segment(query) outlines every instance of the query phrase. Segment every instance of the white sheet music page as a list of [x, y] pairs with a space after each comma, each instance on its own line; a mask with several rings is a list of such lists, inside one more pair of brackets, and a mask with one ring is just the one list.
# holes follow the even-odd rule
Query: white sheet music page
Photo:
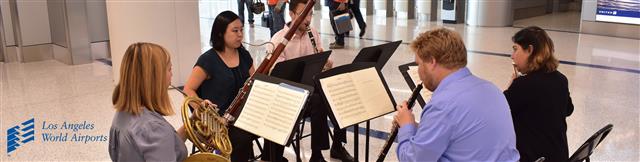
[[285, 84], [276, 84], [258, 80], [255, 80], [242, 111], [234, 125], [235, 126], [281, 145], [286, 145], [288, 140], [310, 92], [309, 91]]
[[391, 100], [384, 86], [382, 81], [374, 67], [356, 71], [349, 73], [341, 74], [321, 79], [320, 80], [323, 91], [328, 101], [334, 115], [338, 123], [341, 128], [361, 122], [394, 111], [394, 108]]

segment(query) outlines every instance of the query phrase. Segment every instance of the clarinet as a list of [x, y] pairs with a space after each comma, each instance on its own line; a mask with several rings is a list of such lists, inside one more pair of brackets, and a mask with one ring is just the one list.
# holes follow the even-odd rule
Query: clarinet
[[310, 41], [312, 45], [314, 50], [314, 54], [315, 54], [319, 53], [315, 39], [315, 38], [312, 32], [311, 27], [307, 27], [307, 33], [310, 39]]
[[[387, 154], [391, 147], [391, 146], [397, 137], [399, 126], [396, 124], [394, 124], [388, 140], [385, 143], [382, 150], [381, 151], [376, 162], [383, 162]], [[419, 94], [419, 93], [423, 87], [422, 83], [419, 83], [412, 91], [412, 93], [407, 102], [408, 102], [408, 109], [411, 110]]]

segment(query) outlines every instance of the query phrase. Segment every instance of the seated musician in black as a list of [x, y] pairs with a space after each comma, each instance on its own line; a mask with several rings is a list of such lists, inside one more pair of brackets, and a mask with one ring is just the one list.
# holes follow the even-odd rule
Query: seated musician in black
[[[230, 11], [224, 11], [215, 18], [212, 29], [210, 40], [210, 44], [213, 48], [201, 55], [198, 59], [184, 87], [184, 92], [191, 96], [196, 96], [212, 102], [218, 106], [220, 116], [225, 112], [233, 100], [244, 83], [255, 70], [253, 66], [253, 60], [248, 51], [242, 46], [243, 34], [243, 25], [238, 16], [234, 13]], [[250, 133], [232, 126], [229, 127], [229, 136], [233, 149], [230, 160], [236, 162], [246, 162], [253, 157], [253, 149], [252, 140], [257, 137]]]
[[541, 157], [545, 157], [546, 161], [567, 161], [569, 157], [567, 138], [567, 127], [566, 118], [571, 115], [574, 109], [570, 95], [567, 77], [557, 70], [559, 62], [554, 55], [554, 47], [553, 42], [544, 30], [535, 26], [530, 26], [519, 31], [512, 37], [513, 45], [513, 53], [511, 57], [513, 60], [515, 68], [525, 75], [519, 76], [514, 73], [512, 82], [509, 87], [504, 93], [510, 107], [516, 135], [516, 145], [521, 157], [520, 162], [534, 161]]
[[[331, 113], [329, 113], [329, 107], [324, 102], [318, 90], [314, 92], [309, 102], [305, 116], [311, 116], [311, 145], [312, 153], [310, 161], [325, 161], [321, 151], [329, 148], [329, 141], [327, 117], [329, 114], [333, 125], [337, 127], [337, 123]], [[323, 51], [322, 47], [322, 42], [316, 29], [310, 25], [313, 13], [309, 13], [298, 28], [293, 36], [286, 46], [284, 50], [279, 56], [276, 62], [280, 62], [317, 53]], [[343, 161], [354, 161], [353, 157], [345, 149], [342, 144], [346, 142], [346, 131], [342, 129], [334, 129], [333, 144], [331, 147], [330, 156]], [[267, 161], [288, 161], [282, 157], [284, 147], [265, 140], [265, 152], [263, 152], [262, 160]], [[289, 15], [292, 20], [296, 20], [307, 4], [307, 0], [290, 0]], [[279, 31], [272, 37], [271, 42], [276, 44], [280, 43], [284, 40], [284, 36], [290, 29], [292, 22], [289, 22], [283, 29]], [[328, 69], [332, 67], [333, 62], [330, 58], [325, 65], [323, 69]], [[313, 46], [311, 36], [315, 42]]]

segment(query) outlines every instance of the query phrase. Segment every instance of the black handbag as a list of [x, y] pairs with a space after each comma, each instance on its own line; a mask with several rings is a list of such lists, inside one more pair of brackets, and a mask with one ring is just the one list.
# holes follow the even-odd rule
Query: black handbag
[[264, 12], [265, 11], [265, 7], [264, 3], [261, 2], [261, 0], [256, 0], [250, 8], [251, 12], [253, 12], [255, 14], [260, 14]]

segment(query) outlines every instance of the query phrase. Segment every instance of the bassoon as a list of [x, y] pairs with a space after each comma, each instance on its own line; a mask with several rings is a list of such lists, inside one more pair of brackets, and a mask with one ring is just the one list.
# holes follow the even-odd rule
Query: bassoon
[[223, 116], [227, 120], [227, 124], [232, 125], [237, 117], [238, 117], [242, 109], [241, 105], [246, 99], [248, 93], [253, 82], [253, 78], [255, 73], [268, 74], [272, 67], [275, 63], [277, 59], [284, 50], [286, 46], [304, 20], [310, 13], [313, 8], [316, 1], [314, 0], [308, 0], [308, 2], [303, 10], [294, 21], [292, 26], [289, 29], [285, 35], [283, 41], [278, 44], [273, 53], [266, 57], [261, 63], [256, 71], [251, 75], [240, 89], [238, 93], [228, 108]]

